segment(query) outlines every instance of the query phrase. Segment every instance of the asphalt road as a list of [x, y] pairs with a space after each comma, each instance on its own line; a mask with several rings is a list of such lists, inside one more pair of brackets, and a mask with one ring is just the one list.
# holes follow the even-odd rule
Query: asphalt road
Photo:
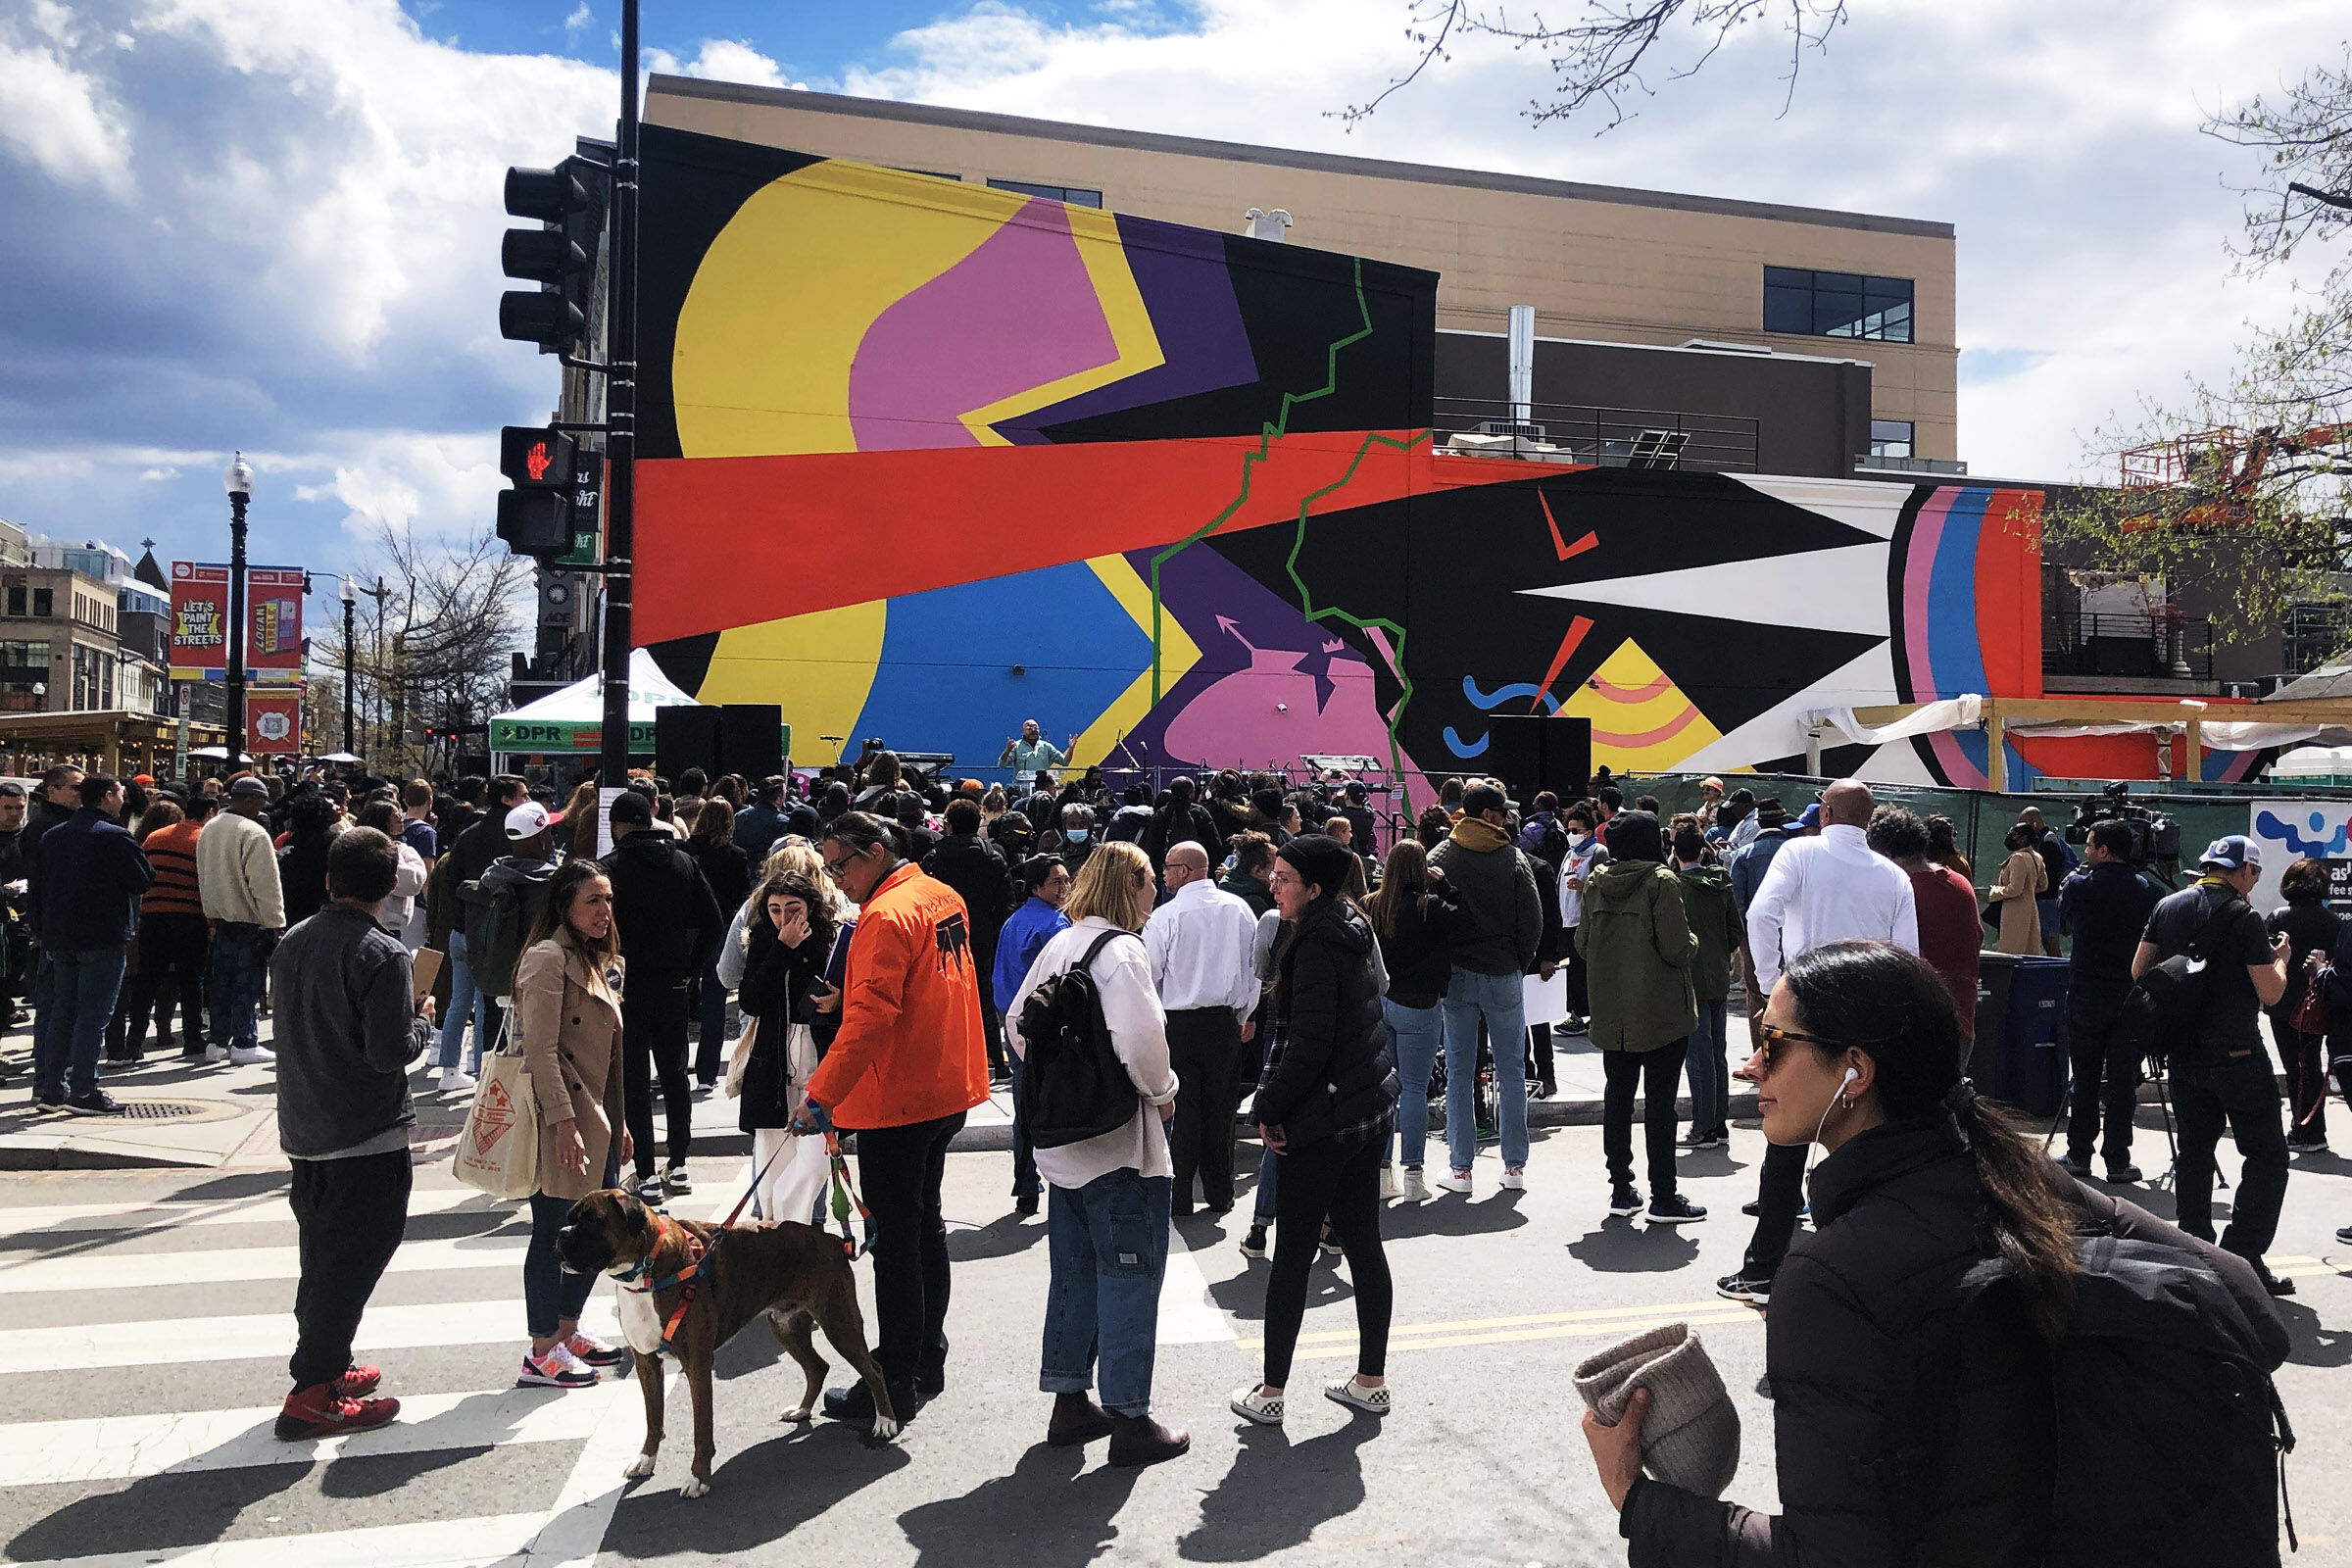
[[[451, 1188], [444, 1161], [421, 1168], [407, 1252], [378, 1292], [359, 1347], [413, 1407], [400, 1426], [316, 1447], [276, 1446], [266, 1433], [291, 1337], [292, 1241], [280, 1171], [168, 1177], [61, 1172], [0, 1177], [0, 1559], [111, 1567], [203, 1561], [206, 1568], [514, 1562], [763, 1560], [807, 1564], [1056, 1568], [1096, 1561], [1496, 1565], [1622, 1563], [1625, 1554], [1577, 1430], [1576, 1361], [1643, 1326], [1684, 1318], [1695, 1323], [1734, 1392], [1744, 1431], [1734, 1499], [1770, 1509], [1775, 1498], [1760, 1315], [1712, 1296], [1711, 1281], [1737, 1265], [1762, 1139], [1742, 1130], [1730, 1151], [1684, 1155], [1684, 1186], [1714, 1217], [1677, 1230], [1607, 1218], [1597, 1128], [1541, 1134], [1525, 1194], [1494, 1191], [1493, 1155], [1480, 1160], [1481, 1192], [1387, 1212], [1396, 1295], [1392, 1415], [1380, 1423], [1314, 1396], [1349, 1368], [1354, 1317], [1344, 1265], [1318, 1264], [1287, 1428], [1247, 1429], [1224, 1408], [1228, 1392], [1254, 1380], [1265, 1267], [1237, 1251], [1242, 1216], [1185, 1220], [1163, 1297], [1156, 1395], [1161, 1417], [1194, 1433], [1191, 1455], [1136, 1473], [1041, 1443], [1051, 1400], [1034, 1387], [1047, 1264], [1043, 1225], [1010, 1218], [1006, 1154], [952, 1155], [946, 1200], [956, 1265], [949, 1387], [891, 1447], [871, 1451], [838, 1425], [783, 1426], [800, 1378], [757, 1327], [722, 1353], [717, 1398], [718, 1466], [709, 1497], [686, 1501], [685, 1390], [671, 1390], [672, 1440], [653, 1480], [622, 1488], [619, 1473], [643, 1433], [639, 1395], [624, 1382], [571, 1395], [509, 1389], [520, 1346], [519, 1243], [511, 1207]], [[2302, 1288], [2283, 1307], [2296, 1343], [2279, 1384], [2302, 1440], [2289, 1468], [2305, 1564], [2352, 1563], [2351, 1405], [2352, 1282], [2333, 1273], [2333, 1228], [2352, 1219], [2352, 1160], [2299, 1158], [2274, 1262]], [[685, 1213], [724, 1210], [739, 1161], [697, 1161], [703, 1185]], [[2164, 1192], [2133, 1195], [2169, 1214]]]

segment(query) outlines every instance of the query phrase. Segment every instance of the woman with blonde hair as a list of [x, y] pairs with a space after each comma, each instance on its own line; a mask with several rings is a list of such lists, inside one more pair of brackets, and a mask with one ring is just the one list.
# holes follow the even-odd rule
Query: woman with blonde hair
[[562, 824], [568, 838], [570, 855], [593, 858], [598, 847], [599, 789], [594, 779], [589, 777], [576, 785], [567, 799], [562, 816]]
[[[1142, 1465], [1177, 1456], [1189, 1450], [1189, 1434], [1162, 1426], [1150, 1415], [1158, 1300], [1168, 1247], [1173, 1169], [1164, 1124], [1174, 1111], [1177, 1087], [1165, 1037], [1165, 1017], [1143, 943], [1135, 939], [1152, 911], [1156, 881], [1147, 855], [1131, 842], [1102, 844], [1082, 867], [1062, 912], [1073, 922], [1041, 949], [1007, 1013], [1007, 1039], [1012, 1051], [1027, 1062], [1023, 1010], [1034, 992], [1076, 967], [1086, 967], [1096, 984], [1111, 1045], [1137, 1095], [1136, 1110], [1119, 1129], [1034, 1152], [1038, 1170], [1051, 1189], [1048, 1210], [1051, 1269], [1040, 1388], [1056, 1396], [1047, 1442], [1071, 1447], [1107, 1435], [1113, 1465]], [[1099, 1365], [1103, 1402], [1090, 1397]]]

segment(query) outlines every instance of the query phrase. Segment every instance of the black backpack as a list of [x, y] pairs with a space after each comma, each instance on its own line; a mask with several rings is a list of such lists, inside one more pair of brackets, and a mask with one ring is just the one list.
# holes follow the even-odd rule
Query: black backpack
[[2243, 900], [2233, 896], [2211, 910], [2184, 952], [2159, 961], [2136, 981], [2119, 1015], [2120, 1030], [2146, 1054], [2160, 1057], [2184, 1056], [2193, 1052], [2219, 970], [2209, 959], [2215, 938], [2239, 911], [2252, 912]]
[[[2051, 1351], [2055, 1451], [2050, 1469], [2049, 1531], [2042, 1562], [2058, 1568], [2154, 1568], [2278, 1564], [2278, 1498], [2284, 1494], [2284, 1456], [2296, 1443], [2257, 1333], [2223, 1277], [2199, 1254], [2156, 1242], [2119, 1238], [2101, 1227], [2077, 1240], [2080, 1266], [2072, 1320]], [[1949, 1456], [1937, 1412], [1950, 1410], [1964, 1374], [1959, 1355], [1964, 1326], [1988, 1294], [2012, 1290], [2008, 1263], [1995, 1257], [1976, 1264], [1921, 1320], [1906, 1362], [1912, 1382], [1888, 1405], [1905, 1414], [1891, 1422], [1890, 1494], [1897, 1498], [1898, 1562], [1928, 1561], [1933, 1546], [1920, 1526]]]
[[458, 893], [465, 909], [462, 921], [466, 943], [466, 966], [478, 990], [502, 1003], [512, 995], [516, 968], [541, 906], [545, 904], [551, 884], [546, 878], [534, 882], [515, 878], [502, 878], [494, 882], [482, 878], [463, 882]]
[[1091, 965], [1105, 945], [1124, 932], [1112, 931], [1100, 934], [1075, 965], [1037, 987], [1022, 1008], [1020, 1026], [1024, 1046], [1021, 1106], [1031, 1144], [1038, 1148], [1057, 1148], [1118, 1130], [1134, 1116], [1141, 1099], [1113, 1045]]

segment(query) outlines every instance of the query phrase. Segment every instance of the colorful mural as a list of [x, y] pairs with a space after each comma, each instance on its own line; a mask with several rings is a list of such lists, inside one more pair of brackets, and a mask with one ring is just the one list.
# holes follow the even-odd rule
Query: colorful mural
[[[708, 702], [778, 701], [797, 734], [955, 753], [960, 771], [985, 774], [1024, 717], [1078, 739], [1079, 760], [1148, 767], [1292, 767], [1302, 754], [1371, 755], [1399, 774], [1473, 767], [1495, 713], [1557, 713], [1592, 721], [1595, 760], [1623, 770], [1793, 768], [1802, 758], [1806, 710], [1980, 693], [2039, 695], [2038, 491], [2004, 486], [1812, 480], [1567, 466], [1438, 454], [1430, 433], [1436, 276], [1387, 264], [1201, 231], [890, 171], [647, 127], [635, 627], [673, 681]], [[1829, 765], [1888, 779], [1983, 784], [1984, 737], [1954, 734], [1830, 754]], [[2101, 758], [2096, 741], [2013, 744], [2011, 779]]]

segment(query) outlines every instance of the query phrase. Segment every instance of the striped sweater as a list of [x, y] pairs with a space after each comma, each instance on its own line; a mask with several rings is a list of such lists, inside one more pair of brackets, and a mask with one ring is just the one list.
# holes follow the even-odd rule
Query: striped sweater
[[147, 835], [143, 846], [154, 869], [155, 881], [142, 897], [141, 911], [144, 915], [172, 914], [204, 914], [198, 887], [197, 844], [203, 823], [184, 821]]

